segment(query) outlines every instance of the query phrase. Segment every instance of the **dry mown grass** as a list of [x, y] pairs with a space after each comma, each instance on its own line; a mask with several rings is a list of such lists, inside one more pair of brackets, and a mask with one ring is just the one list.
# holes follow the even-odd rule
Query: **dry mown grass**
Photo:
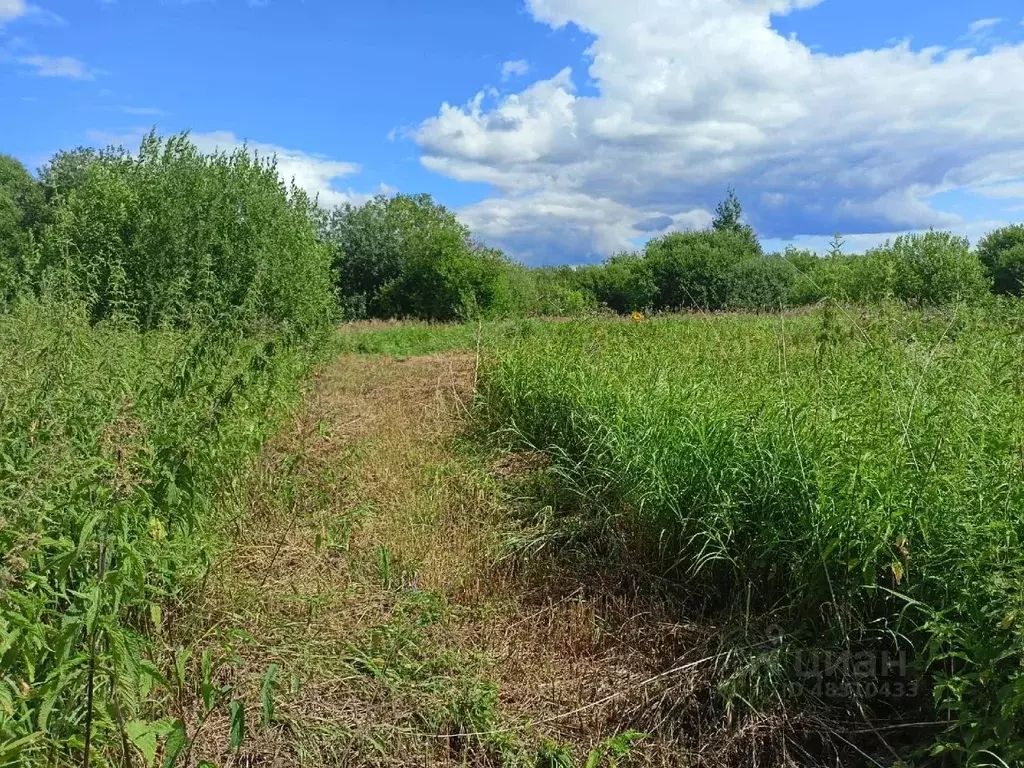
[[292, 423], [267, 445], [251, 489], [241, 503], [234, 544], [178, 627], [179, 642], [211, 650], [221, 662], [217, 676], [243, 693], [253, 714], [259, 710], [260, 677], [271, 664], [279, 665], [274, 723], [262, 730], [251, 713], [247, 737], [239, 753], [230, 753], [227, 716], [214, 716], [202, 731], [192, 757], [225, 765], [584, 765], [595, 748], [607, 761], [633, 730], [649, 734], [631, 747], [627, 765], [781, 764], [788, 761], [777, 721], [768, 717], [726, 728], [713, 711], [713, 629], [679, 622], [660, 597], [630, 583], [627, 575], [566, 567], [544, 553], [525, 562], [502, 556], [507, 513], [502, 488], [544, 467], [535, 455], [507, 458], [488, 471], [454, 444], [475, 378], [473, 357], [462, 353], [399, 360], [345, 355], [322, 372]]

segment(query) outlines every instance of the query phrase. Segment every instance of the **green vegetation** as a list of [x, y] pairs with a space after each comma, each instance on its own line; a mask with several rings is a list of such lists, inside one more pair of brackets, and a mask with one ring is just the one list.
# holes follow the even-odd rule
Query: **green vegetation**
[[[740, 612], [748, 626], [780, 625], [796, 647], [871, 653], [913, 653], [913, 677], [923, 696], [894, 703], [907, 715], [954, 723], [936, 729], [934, 754], [956, 753], [973, 760], [989, 749], [1012, 764], [1024, 758], [1024, 624], [1024, 559], [1021, 548], [1024, 519], [1021, 400], [1024, 316], [1015, 304], [941, 315], [887, 310], [856, 318], [834, 310], [796, 318], [723, 317], [631, 323], [578, 322], [537, 328], [492, 350], [481, 373], [478, 417], [508, 450], [544, 450], [588, 512], [552, 521], [562, 538], [585, 538], [604, 550], [617, 542], [684, 585], [697, 611]], [[775, 690], [766, 677], [749, 684]], [[865, 697], [880, 715], [885, 703]], [[759, 702], [744, 688], [741, 700]], [[778, 647], [767, 653], [780, 665]]]
[[513, 310], [510, 283], [513, 266], [501, 253], [473, 243], [469, 232], [450, 211], [434, 203], [427, 195], [412, 196], [398, 195], [390, 199], [380, 195], [359, 208], [348, 204], [323, 217], [321, 228], [323, 239], [332, 248], [342, 306], [348, 319], [410, 317], [436, 321], [466, 320], [506, 313]]
[[978, 255], [993, 281], [996, 293], [1020, 295], [1024, 284], [1024, 225], [1013, 225], [996, 230], [981, 240], [978, 245]]
[[[209, 672], [163, 663], [153, 639], [170, 630], [164, 612], [206, 573], [228, 501], [263, 439], [298, 392], [300, 382], [326, 341], [335, 312], [327, 251], [319, 244], [305, 195], [282, 186], [272, 164], [244, 154], [202, 156], [181, 136], [162, 142], [150, 135], [136, 157], [120, 151], [59, 155], [44, 173], [39, 195], [25, 193], [25, 175], [4, 173], [5, 200], [14, 200], [21, 235], [8, 243], [1, 269], [9, 311], [0, 320], [0, 765], [128, 764], [136, 750], [152, 755], [159, 734], [168, 765], [188, 750], [193, 728], [168, 706], [192, 675], [209, 687]], [[240, 711], [229, 686], [204, 695], [210, 705]]]
[[[341, 709], [358, 700], [368, 722], [393, 703], [406, 706], [400, 718], [345, 737], [358, 750], [382, 733], [448, 738], [453, 756], [532, 753], [541, 738], [540, 763], [565, 764], [572, 750], [609, 763], [630, 752], [634, 722], [513, 742], [485, 732], [467, 748], [466, 732], [528, 727], [533, 711], [503, 712], [497, 645], [470, 653], [453, 636], [479, 634], [483, 623], [461, 625], [434, 610], [461, 599], [506, 621], [506, 639], [551, 619], [562, 595], [538, 611], [524, 599], [512, 611], [487, 590], [536, 589], [497, 567], [499, 489], [485, 468], [454, 463], [425, 432], [410, 443], [408, 421], [451, 438], [478, 381], [474, 414], [490, 444], [518, 454], [497, 474], [540, 471], [568, 506], [546, 505], [535, 553], [571, 541], [599, 566], [617, 554], [677, 601], [672, 609], [739, 629], [746, 650], [722, 666], [717, 713], [809, 697], [793, 688], [792, 654], [816, 650], [911, 655], [908, 677], [920, 694], [893, 701], [862, 690], [835, 710], [882, 724], [914, 755], [966, 763], [989, 752], [1010, 764], [1024, 760], [1024, 584], [1023, 335], [1024, 226], [996, 230], [977, 245], [943, 231], [904, 236], [861, 255], [845, 255], [838, 236], [826, 258], [805, 251], [765, 254], [731, 189], [707, 231], [664, 233], [639, 250], [590, 266], [531, 269], [476, 241], [455, 215], [426, 196], [395, 195], [328, 212], [279, 177], [273, 160], [247, 152], [201, 154], [186, 138], [149, 135], [135, 154], [116, 149], [62, 151], [35, 178], [11, 157], [0, 156], [0, 765], [193, 765], [217, 733], [237, 757], [246, 739], [271, 737], [282, 655], [233, 637], [222, 654], [196, 653], [200, 640], [175, 633], [225, 546], [240, 537], [238, 504], [273, 504], [282, 540], [294, 534], [300, 509], [312, 563], [331, 568], [341, 611], [376, 590], [360, 636], [342, 649], [336, 636], [302, 635], [290, 652], [315, 672], [321, 660], [301, 655], [316, 641], [325, 657], [340, 658]], [[326, 417], [297, 421], [302, 456], [262, 447], [297, 401], [310, 368], [331, 352], [405, 357], [454, 353], [424, 361], [372, 359], [361, 375], [385, 375], [391, 388], [356, 377]], [[609, 651], [597, 601], [568, 618], [595, 659]], [[375, 508], [349, 505], [338, 477], [357, 470]], [[257, 605], [269, 573], [283, 567], [275, 551], [262, 576], [234, 572]], [[257, 673], [232, 677], [236, 648], [249, 652]], [[338, 458], [361, 444], [377, 446], [367, 466]], [[253, 480], [260, 450], [281, 476]], [[622, 628], [651, 606], [623, 602]], [[553, 661], [544, 647], [533, 663], [558, 667], [579, 649]], [[375, 410], [373, 420], [346, 411], [348, 399]], [[635, 661], [626, 628], [614, 652]], [[383, 539], [359, 541], [362, 517]], [[294, 624], [290, 602], [267, 613]], [[306, 461], [301, 488], [283, 478]], [[434, 579], [439, 592], [419, 589], [419, 575]], [[906, 734], [894, 712], [919, 722]], [[642, 312], [692, 314], [645, 320]], [[764, 314], [809, 305], [807, 312]]]

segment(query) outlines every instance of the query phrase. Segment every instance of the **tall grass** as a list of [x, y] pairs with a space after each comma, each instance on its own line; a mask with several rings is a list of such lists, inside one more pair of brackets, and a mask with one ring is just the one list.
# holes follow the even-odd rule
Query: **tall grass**
[[147, 711], [146, 698], [161, 675], [147, 662], [149, 639], [160, 630], [164, 607], [206, 571], [218, 501], [237, 488], [238, 471], [253, 453], [280, 411], [291, 402], [310, 361], [310, 351], [247, 333], [227, 321], [201, 331], [141, 333], [113, 325], [88, 326], [83, 311], [29, 303], [0, 320], [0, 656], [0, 764], [58, 764], [84, 752], [88, 738], [95, 765], [113, 751], [125, 762], [122, 741]]
[[[989, 749], [1010, 763], [1024, 759], [1024, 431], [1024, 310], [1010, 304], [927, 315], [894, 309], [854, 317], [834, 309], [803, 317], [691, 317], [629, 324], [592, 321], [532, 328], [498, 346], [482, 366], [478, 413], [484, 424], [506, 439], [506, 447], [546, 450], [602, 518], [589, 535], [615, 528], [638, 529], [659, 562], [705, 606], [738, 605], [820, 648], [893, 651], [913, 649], [915, 676], [937, 721], [955, 721], [940, 734], [935, 753], [977, 754]], [[896, 701], [896, 707], [919, 707], [921, 702]]]
[[142, 333], [107, 323], [91, 328], [80, 310], [26, 302], [12, 315], [0, 317], [0, 663], [0, 764], [60, 764], [83, 759], [88, 739], [93, 764], [127, 764], [136, 749], [127, 742], [134, 726], [155, 710], [145, 702], [162, 675], [150, 662], [149, 639], [161, 631], [162, 609], [206, 571], [219, 502], [237, 488], [238, 471], [257, 448], [281, 409], [292, 401], [311, 358], [308, 350], [249, 333], [226, 320], [201, 331]]

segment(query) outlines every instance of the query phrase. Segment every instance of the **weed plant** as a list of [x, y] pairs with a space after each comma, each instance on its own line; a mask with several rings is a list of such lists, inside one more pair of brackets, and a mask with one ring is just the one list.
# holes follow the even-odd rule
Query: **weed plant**
[[[912, 674], [934, 721], [936, 740], [921, 746], [962, 759], [993, 753], [1011, 765], [1024, 759], [1024, 405], [1024, 311], [1013, 303], [926, 313], [889, 307], [866, 313], [833, 307], [803, 317], [698, 316], [626, 323], [591, 320], [526, 328], [497, 345], [482, 365], [476, 416], [506, 449], [547, 451], [559, 476], [574, 488], [600, 520], [582, 529], [593, 538], [628, 529], [640, 533], [630, 541], [684, 587], [700, 610], [722, 611], [735, 606], [747, 617], [761, 617], [807, 649], [912, 655]], [[887, 702], [889, 717], [921, 708], [922, 700]]]

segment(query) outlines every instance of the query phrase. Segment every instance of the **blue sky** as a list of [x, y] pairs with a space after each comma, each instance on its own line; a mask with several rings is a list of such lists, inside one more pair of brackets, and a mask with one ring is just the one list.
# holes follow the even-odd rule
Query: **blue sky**
[[898, 232], [940, 226], [976, 238], [998, 224], [1024, 219], [1024, 9], [1018, 0], [632, 0], [386, 0], [373, 4], [283, 0], [0, 0], [0, 149], [38, 168], [56, 149], [113, 142], [131, 147], [151, 125], [166, 133], [188, 129], [204, 149], [241, 144], [279, 153], [281, 169], [330, 204], [362, 200], [378, 191], [429, 192], [459, 213], [481, 238], [530, 263], [583, 262], [635, 245], [655, 233], [703, 225], [728, 184], [737, 187], [751, 221], [773, 248], [790, 242], [819, 248], [838, 229], [854, 247], [866, 247]]

